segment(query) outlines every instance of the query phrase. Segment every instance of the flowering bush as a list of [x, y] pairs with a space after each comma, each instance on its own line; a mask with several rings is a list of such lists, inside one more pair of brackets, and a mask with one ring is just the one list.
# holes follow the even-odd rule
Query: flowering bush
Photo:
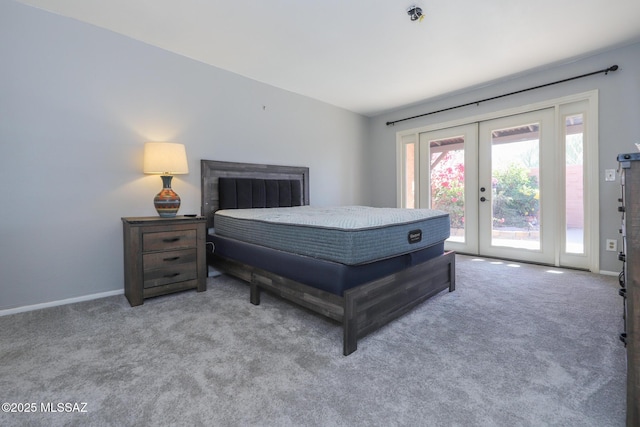
[[[450, 214], [451, 228], [464, 228], [464, 166], [463, 162], [454, 158], [453, 151], [449, 151], [441, 155], [442, 157], [436, 165], [432, 167], [431, 176], [431, 208], [438, 209], [446, 211]], [[432, 156], [438, 156], [437, 153]]]

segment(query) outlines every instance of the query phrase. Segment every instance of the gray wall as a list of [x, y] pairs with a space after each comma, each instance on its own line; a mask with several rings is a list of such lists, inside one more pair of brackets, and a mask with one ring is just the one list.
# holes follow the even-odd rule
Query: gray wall
[[180, 213], [200, 213], [200, 159], [310, 166], [311, 203], [318, 205], [369, 203], [364, 166], [367, 119], [354, 113], [238, 76], [121, 36], [108, 31], [7, 0], [0, 0], [0, 178], [2, 183], [0, 225], [0, 310], [123, 289], [122, 216], [156, 215], [151, 199], [161, 188], [160, 177], [142, 175], [142, 153], [144, 141], [172, 141], [186, 144], [190, 173], [174, 177], [173, 187], [183, 199]]
[[[619, 182], [604, 182], [604, 169], [617, 169], [616, 154], [623, 152], [631, 152], [635, 150], [633, 143], [640, 142], [640, 44], [634, 44], [560, 66], [534, 72], [463, 93], [459, 93], [393, 112], [383, 114], [371, 119], [369, 130], [372, 136], [369, 145], [371, 159], [368, 166], [377, 173], [371, 174], [372, 194], [372, 203], [376, 206], [396, 206], [396, 132], [511, 108], [593, 90], [599, 90], [599, 168], [601, 177], [600, 184], [600, 234], [601, 242], [600, 269], [608, 271], [619, 271], [621, 266], [616, 253], [604, 251], [604, 241], [608, 238], [619, 238], [620, 217], [617, 213], [617, 199], [620, 193]], [[619, 70], [606, 76], [601, 74], [480, 104], [408, 121], [386, 127], [386, 122], [442, 109], [571, 77], [606, 68], [615, 64], [620, 65]]]

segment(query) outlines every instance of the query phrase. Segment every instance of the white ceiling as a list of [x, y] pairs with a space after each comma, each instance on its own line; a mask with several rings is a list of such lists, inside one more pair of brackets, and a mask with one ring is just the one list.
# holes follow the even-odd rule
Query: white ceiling
[[[366, 115], [372, 115], [537, 68], [572, 60], [612, 47], [640, 41], [640, 0], [630, 0], [274, 0], [18, 0], [18, 1], [99, 26], [273, 86], [304, 95]], [[424, 20], [412, 22], [406, 11], [414, 3], [423, 9]]]

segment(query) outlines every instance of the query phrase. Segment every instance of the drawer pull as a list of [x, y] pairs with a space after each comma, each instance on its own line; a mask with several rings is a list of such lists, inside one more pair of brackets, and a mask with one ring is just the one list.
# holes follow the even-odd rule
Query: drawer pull
[[172, 274], [167, 274], [163, 276], [166, 278], [172, 278], [180, 275], [180, 273], [170, 273]]
[[178, 256], [175, 257], [165, 258], [164, 257], [163, 261], [175, 261], [181, 258]]
[[176, 242], [180, 240], [180, 237], [173, 237], [175, 238], [171, 238], [163, 239], [163, 242], [167, 243], [171, 243]]

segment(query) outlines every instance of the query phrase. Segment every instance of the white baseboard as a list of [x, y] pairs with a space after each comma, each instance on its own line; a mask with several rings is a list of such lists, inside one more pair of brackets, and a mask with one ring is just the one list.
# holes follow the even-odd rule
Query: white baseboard
[[8, 309], [0, 310], [0, 317], [3, 316], [25, 312], [69, 304], [97, 299], [117, 295], [124, 294], [124, 289], [99, 293], [61, 300], [25, 306]]
[[603, 270], [600, 270], [599, 273], [603, 275], [612, 276], [617, 276], [621, 273], [619, 272], [615, 272]]
[[221, 275], [222, 273], [211, 266], [208, 266], [208, 277], [216, 277]]

